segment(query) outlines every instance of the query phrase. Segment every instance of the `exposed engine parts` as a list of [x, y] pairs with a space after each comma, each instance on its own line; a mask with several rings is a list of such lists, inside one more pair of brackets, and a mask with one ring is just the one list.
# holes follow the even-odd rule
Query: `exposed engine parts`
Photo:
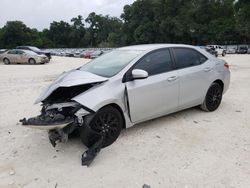
[[[19, 121], [25, 126], [40, 129], [44, 129], [48, 130], [48, 134], [49, 140], [54, 148], [58, 142], [64, 143], [68, 141], [69, 136], [76, 130], [85, 125], [84, 124], [84, 117], [90, 113], [82, 106], [75, 102], [66, 102], [64, 103], [58, 103], [50, 105], [44, 105], [41, 111], [40, 115], [28, 119], [24, 118]], [[85, 151], [82, 156], [82, 165], [89, 166], [100, 151], [102, 147], [104, 139], [104, 136], [92, 130], [91, 131], [89, 127], [84, 129], [88, 132], [87, 134], [93, 138], [93, 145], [89, 146], [89, 150]]]

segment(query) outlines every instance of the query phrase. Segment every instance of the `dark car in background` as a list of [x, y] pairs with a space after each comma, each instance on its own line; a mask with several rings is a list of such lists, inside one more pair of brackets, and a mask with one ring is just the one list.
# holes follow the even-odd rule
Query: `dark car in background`
[[6, 49], [0, 49], [0, 54], [2, 54], [8, 50]]
[[40, 49], [36, 47], [32, 46], [17, 46], [16, 49], [29, 50], [34, 52], [40, 55], [46, 55], [50, 61], [51, 58], [51, 53], [49, 52], [43, 51]]
[[241, 54], [247, 54], [248, 52], [248, 48], [245, 46], [241, 46], [238, 50], [238, 52], [236, 53]]

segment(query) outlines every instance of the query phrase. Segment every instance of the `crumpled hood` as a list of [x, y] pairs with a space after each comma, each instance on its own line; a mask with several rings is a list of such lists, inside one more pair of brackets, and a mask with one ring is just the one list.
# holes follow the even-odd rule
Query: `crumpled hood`
[[52, 94], [53, 92], [54, 91], [60, 87], [68, 87], [80, 85], [102, 82], [103, 82], [109, 79], [104, 77], [103, 77], [93, 74], [92, 73], [74, 69], [74, 70], [69, 71], [62, 74], [50, 85], [43, 89], [42, 93], [40, 95], [35, 102], [35, 104], [36, 104], [43, 101], [44, 100]]

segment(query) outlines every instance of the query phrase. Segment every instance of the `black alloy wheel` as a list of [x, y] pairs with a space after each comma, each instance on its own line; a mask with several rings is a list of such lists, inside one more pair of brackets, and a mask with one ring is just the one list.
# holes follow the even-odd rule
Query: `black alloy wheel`
[[220, 105], [222, 100], [223, 90], [221, 86], [217, 83], [213, 83], [208, 90], [208, 92], [207, 92], [205, 100], [201, 106], [202, 109], [206, 111], [210, 111], [211, 112], [216, 110]]
[[101, 136], [105, 137], [103, 142], [102, 147], [106, 147], [112, 144], [119, 136], [123, 126], [123, 119], [121, 114], [117, 109], [112, 107], [113, 106], [108, 106], [101, 109], [96, 113], [85, 118], [85, 123], [82, 127], [80, 133], [82, 141], [87, 147], [91, 147]]

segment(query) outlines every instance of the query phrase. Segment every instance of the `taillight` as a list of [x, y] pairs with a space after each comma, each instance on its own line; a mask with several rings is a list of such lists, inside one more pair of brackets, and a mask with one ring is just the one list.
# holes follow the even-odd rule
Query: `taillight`
[[224, 65], [225, 68], [229, 69], [229, 65], [230, 64], [226, 63]]

